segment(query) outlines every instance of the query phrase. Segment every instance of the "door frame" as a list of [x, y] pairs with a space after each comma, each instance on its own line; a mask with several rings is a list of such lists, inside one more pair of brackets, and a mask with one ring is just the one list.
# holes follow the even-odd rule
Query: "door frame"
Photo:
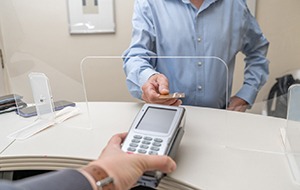
[[1, 27], [1, 22], [0, 24], [0, 96], [7, 94], [8, 94], [8, 87], [6, 74], [5, 59], [4, 48], [3, 43], [3, 39]]

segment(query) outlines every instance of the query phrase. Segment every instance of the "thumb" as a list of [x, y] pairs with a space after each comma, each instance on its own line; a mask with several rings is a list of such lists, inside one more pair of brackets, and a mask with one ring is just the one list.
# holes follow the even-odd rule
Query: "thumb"
[[169, 87], [168, 80], [164, 75], [160, 74], [157, 79], [158, 87], [159, 87], [158, 89], [160, 94], [169, 94]]
[[156, 170], [160, 171], [164, 173], [169, 173], [173, 172], [176, 168], [176, 164], [174, 160], [173, 160], [168, 156], [164, 156], [151, 155], [147, 156], [143, 156], [144, 166], [145, 166], [144, 170], [147, 171], [151, 171]]

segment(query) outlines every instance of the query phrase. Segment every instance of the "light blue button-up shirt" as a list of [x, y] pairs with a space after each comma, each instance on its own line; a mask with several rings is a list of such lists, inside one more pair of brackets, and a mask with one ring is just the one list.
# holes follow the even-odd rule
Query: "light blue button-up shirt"
[[185, 105], [203, 106], [217, 108], [223, 108], [231, 95], [232, 84], [236, 53], [241, 52], [245, 55], [245, 59], [244, 81], [242, 86], [236, 95], [253, 105], [258, 92], [267, 79], [268, 75], [268, 62], [266, 55], [269, 44], [260, 29], [255, 19], [248, 10], [245, 0], [205, 0], [199, 10], [188, 0], [136, 0], [135, 3], [133, 19], [133, 29], [132, 40], [130, 46], [124, 53], [124, 68], [127, 78], [127, 85], [130, 92], [135, 98], [141, 98], [141, 87], [148, 79], [152, 75], [158, 72], [163, 74], [169, 79], [169, 84], [170, 92], [183, 92], [187, 96], [182, 100]]

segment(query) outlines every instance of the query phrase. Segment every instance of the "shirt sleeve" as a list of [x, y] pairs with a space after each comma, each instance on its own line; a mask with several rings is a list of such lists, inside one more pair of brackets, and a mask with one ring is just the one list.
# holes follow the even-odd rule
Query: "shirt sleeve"
[[155, 62], [156, 51], [155, 44], [156, 36], [152, 18], [151, 10], [149, 5], [147, 1], [143, 0], [135, 0], [134, 11], [132, 22], [133, 28], [131, 43], [129, 48], [124, 52], [123, 57], [124, 63], [123, 68], [125, 72], [126, 76], [126, 80], [127, 86], [130, 92], [133, 96], [137, 98], [141, 98], [142, 93], [141, 86], [147, 81], [149, 77], [156, 73], [155, 68], [156, 60]]
[[9, 182], [1, 181], [0, 184], [0, 189], [11, 190], [53, 190], [57, 189], [62, 190], [72, 190], [77, 189], [92, 190], [92, 187], [89, 182], [80, 172], [76, 170], [67, 169], [65, 170], [57, 171], [49, 173], [38, 175], [40, 176], [31, 177], [14, 182]]
[[255, 18], [251, 14], [247, 8], [245, 15], [245, 31], [243, 39], [243, 44], [242, 51], [245, 56], [244, 62], [246, 63], [244, 71], [244, 82], [242, 88], [237, 92], [236, 96], [240, 97], [246, 101], [251, 105], [253, 105], [257, 95], [262, 86], [266, 83], [269, 73], [269, 62], [266, 57], [269, 45], [269, 43], [265, 37], [262, 33], [258, 24]]

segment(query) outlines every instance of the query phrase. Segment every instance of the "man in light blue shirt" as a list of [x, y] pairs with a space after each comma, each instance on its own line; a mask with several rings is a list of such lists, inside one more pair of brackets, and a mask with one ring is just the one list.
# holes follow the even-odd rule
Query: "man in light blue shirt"
[[[219, 108], [225, 108], [238, 111], [245, 111], [248, 106], [253, 104], [259, 90], [266, 82], [269, 70], [266, 56], [269, 44], [260, 29], [255, 19], [249, 11], [245, 0], [136, 0], [134, 8], [132, 40], [130, 46], [124, 53], [124, 68], [127, 78], [126, 82], [130, 92], [134, 97], [142, 99], [146, 102], [173, 105], [181, 105], [179, 104]], [[230, 98], [231, 94], [234, 66], [237, 52], [242, 52], [245, 56], [244, 82], [239, 91]], [[162, 95], [176, 92], [183, 92], [187, 96], [182, 99], [164, 99], [158, 98]]]

